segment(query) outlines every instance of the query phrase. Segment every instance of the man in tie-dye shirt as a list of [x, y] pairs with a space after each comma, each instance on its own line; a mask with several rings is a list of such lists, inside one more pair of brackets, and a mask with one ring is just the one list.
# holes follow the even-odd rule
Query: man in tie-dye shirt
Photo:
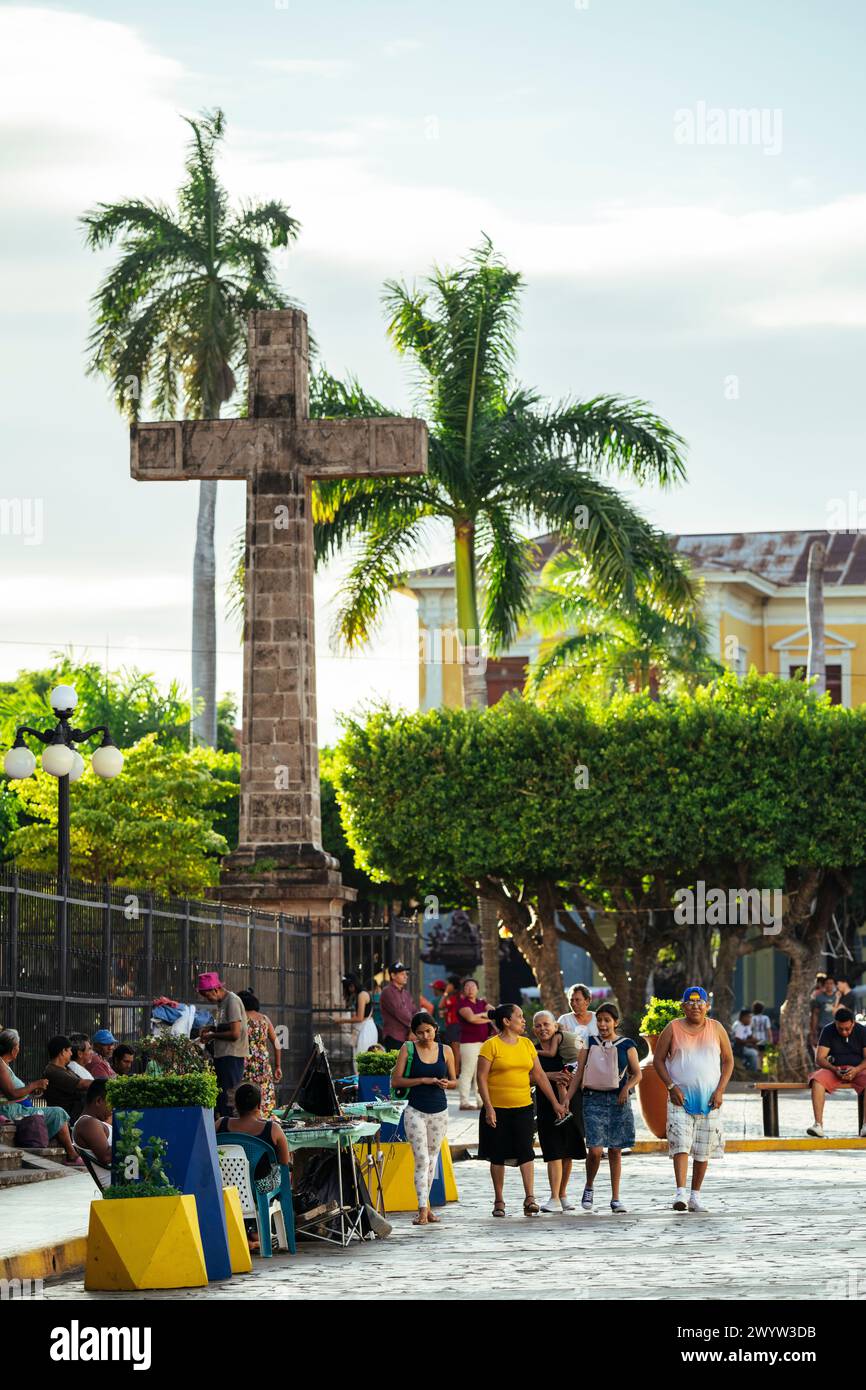
[[[667, 1137], [677, 1185], [672, 1209], [681, 1212], [701, 1212], [706, 1210], [699, 1197], [710, 1156], [723, 1153], [724, 1145], [721, 1111], [725, 1091], [735, 1067], [729, 1035], [719, 1022], [708, 1018], [709, 1002], [707, 992], [700, 986], [689, 986], [682, 996], [683, 1019], [674, 1019], [662, 1032], [654, 1050], [653, 1064], [668, 1092]], [[693, 1157], [691, 1192], [685, 1192], [689, 1154]]]

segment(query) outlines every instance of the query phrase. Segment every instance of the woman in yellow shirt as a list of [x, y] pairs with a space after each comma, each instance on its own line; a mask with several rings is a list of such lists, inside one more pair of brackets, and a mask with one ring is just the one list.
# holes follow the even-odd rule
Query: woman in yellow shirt
[[479, 1142], [478, 1157], [490, 1163], [494, 1192], [493, 1217], [505, 1217], [504, 1176], [506, 1164], [519, 1165], [525, 1193], [524, 1216], [538, 1216], [539, 1209], [534, 1197], [534, 1111], [530, 1087], [534, 1084], [545, 1096], [559, 1119], [566, 1113], [539, 1063], [534, 1045], [524, 1036], [526, 1024], [522, 1010], [516, 1004], [504, 1004], [488, 1012], [498, 1034], [482, 1045], [478, 1060], [477, 1085], [484, 1105], [479, 1120]]

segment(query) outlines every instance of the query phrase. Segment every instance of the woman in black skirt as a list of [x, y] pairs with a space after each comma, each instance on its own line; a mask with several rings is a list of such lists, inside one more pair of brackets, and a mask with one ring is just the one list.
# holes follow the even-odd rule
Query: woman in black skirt
[[[574, 1204], [569, 1201], [567, 1191], [573, 1160], [586, 1158], [579, 1093], [575, 1097], [576, 1103], [571, 1106], [571, 1118], [560, 1124], [546, 1097], [539, 1089], [536, 1093], [536, 1113], [539, 1142], [547, 1168], [551, 1197], [540, 1207], [543, 1212], [574, 1211]], [[539, 1063], [561, 1100], [572, 1073], [565, 1070], [560, 1046], [563, 1037], [552, 1012], [544, 1010], [535, 1014], [533, 1024]]]
[[541, 1066], [533, 1044], [525, 1036], [525, 1018], [518, 1004], [505, 1004], [487, 1012], [497, 1030], [497, 1036], [486, 1041], [481, 1048], [478, 1061], [477, 1081], [484, 1107], [479, 1119], [479, 1137], [478, 1158], [490, 1162], [494, 1193], [493, 1217], [505, 1217], [504, 1174], [506, 1165], [519, 1166], [524, 1187], [524, 1216], [538, 1216], [539, 1209], [534, 1197], [534, 1111], [530, 1086], [534, 1085], [548, 1100], [556, 1116], [564, 1116], [566, 1111], [553, 1090]]

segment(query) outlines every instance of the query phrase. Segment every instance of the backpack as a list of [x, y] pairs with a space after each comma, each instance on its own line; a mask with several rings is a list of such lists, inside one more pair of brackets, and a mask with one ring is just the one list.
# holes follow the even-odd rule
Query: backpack
[[604, 1042], [595, 1038], [592, 1045], [588, 1047], [587, 1058], [582, 1077], [582, 1087], [600, 1091], [620, 1090], [620, 1072], [616, 1042]]

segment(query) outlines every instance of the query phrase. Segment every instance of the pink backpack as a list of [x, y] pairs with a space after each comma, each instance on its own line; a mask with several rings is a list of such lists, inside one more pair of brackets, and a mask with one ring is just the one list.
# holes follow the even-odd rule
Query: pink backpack
[[599, 1039], [595, 1039], [592, 1045], [588, 1047], [587, 1058], [582, 1077], [582, 1088], [601, 1091], [620, 1090], [620, 1074], [616, 1042], [603, 1042]]

